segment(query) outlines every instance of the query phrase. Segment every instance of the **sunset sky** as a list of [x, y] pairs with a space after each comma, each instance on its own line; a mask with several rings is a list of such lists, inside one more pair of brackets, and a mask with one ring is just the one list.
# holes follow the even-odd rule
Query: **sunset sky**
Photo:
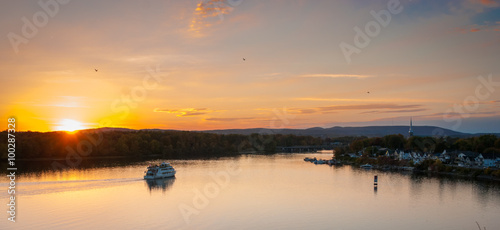
[[[237, 128], [295, 128], [382, 125], [407, 125], [411, 116], [415, 125], [434, 125], [464, 132], [500, 132], [500, 1], [488, 0], [400, 0], [353, 1], [247, 0], [174, 0], [102, 1], [98, 0], [72, 1], [41, 0], [37, 1], [1, 1], [0, 6], [0, 51], [0, 114], [6, 128], [8, 116], [16, 116], [19, 130], [46, 131], [66, 129], [70, 123], [74, 128], [123, 127], [137, 129], [155, 128], [164, 129], [197, 130]], [[346, 56], [341, 44], [355, 48], [356, 52]], [[356, 31], [361, 31], [369, 40], [363, 40]], [[378, 22], [373, 13], [382, 15]]]

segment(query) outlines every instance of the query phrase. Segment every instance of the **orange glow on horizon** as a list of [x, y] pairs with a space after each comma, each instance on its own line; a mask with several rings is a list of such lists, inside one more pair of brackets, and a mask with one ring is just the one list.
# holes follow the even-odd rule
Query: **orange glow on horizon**
[[54, 130], [59, 131], [65, 131], [70, 133], [74, 133], [75, 131], [85, 129], [81, 122], [69, 119], [62, 119], [58, 124], [58, 126], [54, 127]]

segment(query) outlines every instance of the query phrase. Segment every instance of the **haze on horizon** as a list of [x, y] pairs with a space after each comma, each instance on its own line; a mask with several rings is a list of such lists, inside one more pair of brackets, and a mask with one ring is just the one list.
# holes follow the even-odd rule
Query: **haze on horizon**
[[[73, 128], [122, 127], [136, 129], [154, 129], [202, 130], [237, 128], [294, 128], [383, 125], [407, 125], [411, 116], [415, 126], [433, 125], [469, 133], [500, 133], [500, 0], [456, 0], [434, 1], [430, 0], [320, 1], [205, 0], [167, 1], [153, 0], [129, 1], [96, 1], [40, 0], [36, 1], [2, 1], [0, 9], [0, 30], [3, 35], [0, 45], [1, 90], [0, 113], [5, 123], [9, 116], [16, 116], [19, 130], [46, 131], [57, 130], [66, 123]], [[365, 33], [367, 24], [374, 30], [378, 26], [362, 47], [356, 47], [357, 27]], [[397, 5], [398, 13], [392, 13], [384, 26], [372, 14], [389, 11], [388, 3]], [[340, 44], [348, 44], [359, 49], [347, 58]]]

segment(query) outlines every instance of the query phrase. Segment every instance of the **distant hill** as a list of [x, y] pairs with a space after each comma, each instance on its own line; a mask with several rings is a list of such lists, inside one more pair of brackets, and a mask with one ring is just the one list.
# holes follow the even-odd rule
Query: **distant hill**
[[[321, 137], [331, 137], [354, 136], [380, 137], [393, 134], [401, 134], [407, 137], [409, 128], [408, 126], [376, 126], [354, 127], [343, 127], [335, 126], [337, 127], [326, 128], [316, 127], [305, 129], [272, 129], [260, 128], [238, 129], [228, 129], [214, 130], [196, 131], [199, 132], [222, 134], [236, 134], [249, 135], [254, 133], [267, 134], [288, 134]], [[462, 137], [468, 137], [484, 135], [485, 133], [475, 134], [459, 132], [434, 126], [413, 126], [414, 136], [439, 136]], [[138, 131], [138, 130], [123, 128], [99, 128], [94, 130], [105, 132], [110, 131]], [[146, 129], [141, 129], [145, 131], [183, 131], [181, 130], [147, 129]], [[500, 137], [500, 133], [495, 133], [493, 134]]]
[[[262, 128], [244, 129], [207, 130], [202, 132], [222, 134], [242, 134], [246, 135], [254, 133], [271, 134], [283, 134], [306, 135], [324, 137], [356, 136], [379, 137], [392, 134], [401, 134], [407, 136], [409, 128], [408, 126], [376, 126], [354, 127], [337, 127], [325, 128], [317, 127], [305, 129], [266, 129]], [[413, 126], [414, 136], [434, 136], [436, 135], [441, 136], [464, 137], [475, 136], [474, 134], [464, 133], [433, 126]]]
[[138, 131], [136, 130], [135, 130], [127, 128], [123, 128], [107, 127], [102, 127], [104, 128], [88, 129], [87, 130], [106, 132], [113, 131], [129, 132], [127, 131]]

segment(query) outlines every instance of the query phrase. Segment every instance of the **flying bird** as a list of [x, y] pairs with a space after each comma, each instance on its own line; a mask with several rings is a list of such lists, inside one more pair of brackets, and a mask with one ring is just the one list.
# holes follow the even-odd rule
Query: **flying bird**
[[371, 92], [367, 91], [368, 94]]
[[244, 59], [243, 57], [243, 61], [246, 61], [245, 57]]
[[98, 69], [94, 69], [96, 73], [98, 70]]

